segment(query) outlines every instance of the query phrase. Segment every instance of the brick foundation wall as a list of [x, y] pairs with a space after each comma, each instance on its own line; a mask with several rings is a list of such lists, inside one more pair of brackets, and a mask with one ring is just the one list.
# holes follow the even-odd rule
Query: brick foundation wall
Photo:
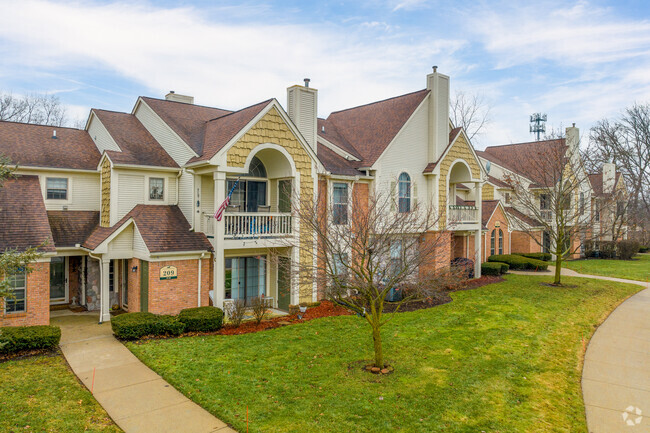
[[421, 243], [427, 243], [431, 242], [435, 243], [436, 251], [426, 263], [422, 263], [420, 267], [420, 275], [422, 278], [426, 278], [427, 274], [444, 269], [449, 269], [452, 252], [452, 234], [449, 232], [431, 232], [423, 233]]
[[[157, 314], [177, 314], [183, 309], [197, 307], [198, 279], [198, 259], [191, 260], [174, 260], [158, 262], [149, 262], [149, 312]], [[201, 305], [207, 305], [208, 291], [211, 287], [210, 272], [210, 259], [203, 259], [202, 270], [202, 278], [201, 297]], [[159, 280], [160, 269], [165, 266], [176, 266], [179, 278], [171, 280]]]
[[4, 312], [4, 301], [0, 299], [0, 326], [22, 326], [45, 325], [49, 325], [49, 300], [50, 266], [49, 262], [33, 263], [30, 265], [33, 271], [27, 275], [26, 286], [26, 311], [23, 313], [12, 313], [8, 314]]

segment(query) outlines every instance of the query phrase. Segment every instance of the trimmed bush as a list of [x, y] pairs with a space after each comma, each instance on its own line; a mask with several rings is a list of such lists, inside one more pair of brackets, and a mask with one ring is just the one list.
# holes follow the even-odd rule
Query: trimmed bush
[[205, 306], [203, 307], [189, 308], [181, 311], [178, 316], [178, 320], [184, 324], [186, 332], [209, 332], [218, 330], [223, 326], [224, 312], [220, 309], [215, 307]]
[[126, 313], [115, 317], [111, 320], [111, 324], [113, 332], [118, 338], [126, 340], [135, 340], [147, 335], [158, 336], [170, 335], [177, 336], [183, 333], [185, 329], [185, 324], [179, 321], [177, 317], [166, 315], [156, 315], [152, 313], [144, 312], [137, 312], [133, 313]]
[[501, 274], [506, 274], [509, 270], [509, 265], [506, 263], [497, 262], [493, 262], [493, 263], [497, 263], [501, 265]]
[[518, 255], [495, 255], [488, 257], [488, 262], [500, 262], [505, 263], [509, 265], [509, 269], [516, 270], [547, 270], [548, 267], [548, 263], [538, 260], [525, 257]]
[[552, 257], [553, 256], [549, 253], [514, 253], [515, 255], [519, 255], [528, 258], [544, 261], [550, 261]]
[[639, 248], [639, 252], [642, 253], [648, 253], [650, 251], [650, 247], [646, 246], [642, 246]]
[[497, 276], [501, 275], [501, 263], [495, 262], [486, 262], [481, 264], [481, 275], [490, 276]]
[[626, 260], [631, 260], [634, 255], [638, 253], [640, 248], [640, 244], [636, 241], [630, 240], [622, 240], [617, 243], [617, 255], [619, 259]]
[[0, 328], [0, 353], [7, 354], [26, 350], [49, 349], [56, 347], [59, 343], [61, 336], [60, 328], [56, 326], [45, 326], [7, 327]]

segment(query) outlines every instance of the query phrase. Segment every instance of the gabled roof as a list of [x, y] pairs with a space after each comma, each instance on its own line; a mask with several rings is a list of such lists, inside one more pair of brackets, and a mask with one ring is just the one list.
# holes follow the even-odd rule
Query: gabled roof
[[89, 235], [98, 227], [100, 220], [100, 213], [97, 211], [47, 211], [47, 216], [54, 241], [54, 245], [58, 248], [65, 247], [73, 247], [84, 242]]
[[446, 153], [449, 148], [453, 143], [460, 133], [461, 133], [462, 129], [461, 127], [457, 127], [450, 130], [449, 137], [449, 142], [444, 151], [440, 155], [437, 161], [430, 163], [429, 162], [422, 173], [432, 173], [437, 165], [438, 165], [443, 157]]
[[[500, 204], [500, 200], [482, 200], [482, 205], [481, 209], [482, 213], [482, 224], [484, 228], [488, 225], [489, 221], [495, 210]], [[458, 205], [475, 206], [475, 201], [465, 201], [457, 197], [456, 203]]]
[[[602, 172], [595, 174], [589, 174], [588, 177], [595, 195], [599, 197], [603, 197], [612, 193], [603, 193], [603, 176]], [[614, 186], [618, 183], [621, 173], [616, 171]]]
[[225, 115], [221, 117], [211, 120], [203, 125], [203, 140], [202, 153], [197, 157], [192, 158], [189, 162], [202, 161], [206, 161], [211, 158], [220, 150], [239, 132], [272, 102], [273, 98], [265, 101]]
[[491, 183], [499, 188], [505, 188], [512, 189], [512, 187], [507, 183], [497, 178], [490, 175], [488, 175], [487, 179], [489, 183]]
[[93, 109], [94, 113], [111, 135], [121, 150], [121, 152], [110, 150], [106, 151], [112, 162], [116, 164], [150, 166], [178, 168], [178, 165], [133, 114], [123, 113], [105, 110]]
[[527, 178], [540, 185], [547, 185], [556, 180], [551, 179], [557, 170], [556, 161], [560, 156], [565, 157], [567, 146], [564, 138], [556, 139], [538, 141], [495, 146], [490, 146], [481, 152], [477, 152], [478, 155], [499, 165], [519, 175]]
[[[101, 155], [94, 143], [86, 131], [72, 128], [57, 127], [0, 121], [0, 154], [9, 158], [13, 164], [35, 167], [72, 169], [91, 170], [96, 170]], [[56, 129], [56, 139], [51, 137]]]
[[506, 212], [510, 215], [521, 221], [531, 227], [540, 227], [543, 225], [542, 223], [512, 207], [505, 207]]
[[[368, 167], [374, 164], [429, 93], [426, 89], [357, 107], [331, 113], [328, 118], [319, 120], [318, 134], [327, 140], [361, 160], [354, 163], [356, 167]], [[321, 132], [325, 125], [325, 133]]]
[[205, 234], [191, 231], [191, 227], [178, 206], [148, 205], [137, 205], [117, 223], [111, 227], [97, 227], [83, 244], [83, 247], [93, 250], [129, 221], [133, 220], [148, 249], [152, 253], [198, 251], [212, 251], [212, 246]]
[[337, 175], [352, 176], [362, 175], [365, 174], [355, 168], [355, 161], [351, 161], [346, 159], [322, 144], [318, 144], [317, 156], [325, 168], [330, 172]]
[[203, 128], [208, 121], [218, 118], [231, 113], [232, 111], [180, 102], [146, 97], [140, 97], [172, 130], [192, 148], [197, 155], [202, 155], [204, 142], [203, 137]]
[[38, 249], [42, 252], [54, 252], [55, 249], [41, 190], [38, 176], [23, 175], [5, 181], [3, 186], [0, 190], [0, 254], [9, 249], [15, 249], [19, 251], [24, 251], [31, 247], [37, 247], [45, 242], [46, 244]]

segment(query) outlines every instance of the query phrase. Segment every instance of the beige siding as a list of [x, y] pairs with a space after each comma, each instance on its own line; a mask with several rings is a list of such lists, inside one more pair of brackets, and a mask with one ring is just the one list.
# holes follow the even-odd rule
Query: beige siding
[[178, 203], [181, 210], [188, 221], [192, 224], [193, 213], [194, 209], [194, 182], [193, 175], [184, 171], [179, 180], [179, 192], [178, 190], [179, 198]]
[[122, 151], [101, 122], [96, 116], [92, 116], [92, 119], [89, 125], [88, 129], [88, 133], [101, 153], [103, 153], [105, 150]]
[[278, 210], [278, 179], [271, 179], [269, 182], [269, 203], [268, 203], [271, 207], [271, 211], [273, 212], [277, 212]]
[[144, 256], [148, 256], [149, 252], [143, 239], [140, 233], [137, 228], [134, 230], [133, 241], [133, 253], [141, 257]]
[[131, 225], [125, 229], [116, 237], [109, 243], [109, 252], [114, 254], [119, 253], [125, 254], [132, 255], [133, 247], [133, 225]]
[[172, 176], [167, 179], [168, 194], [167, 195], [168, 204], [172, 205], [176, 204], [177, 200], [177, 180], [175, 176]]
[[134, 114], [143, 125], [177, 163], [182, 166], [191, 158], [195, 155], [191, 148], [176, 135], [169, 126], [165, 124], [151, 108], [142, 100]]
[[[37, 174], [39, 177], [44, 201], [47, 210], [62, 210], [65, 205], [70, 210], [91, 210], [96, 211], [100, 210], [100, 180], [99, 173], [77, 173], [71, 172], [39, 171], [37, 172], [19, 169], [18, 174]], [[46, 177], [64, 178], [68, 178], [68, 200], [47, 200], [46, 189]]]
[[119, 194], [118, 199], [117, 220], [120, 219], [130, 211], [138, 204], [144, 204], [145, 176], [141, 175], [118, 173]]

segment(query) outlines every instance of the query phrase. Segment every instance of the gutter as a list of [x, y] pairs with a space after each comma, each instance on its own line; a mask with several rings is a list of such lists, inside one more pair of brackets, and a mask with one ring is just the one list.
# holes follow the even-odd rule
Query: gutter
[[103, 280], [103, 270], [102, 261], [100, 257], [94, 257], [90, 251], [88, 251], [88, 253], [89, 257], [93, 258], [99, 261], [99, 265], [100, 287], [99, 289], [100, 293], [100, 305], [99, 324], [103, 323], [102, 319], [103, 315], [103, 303], [107, 301], [103, 299], [104, 297], [102, 293], [103, 292], [102, 288]]

